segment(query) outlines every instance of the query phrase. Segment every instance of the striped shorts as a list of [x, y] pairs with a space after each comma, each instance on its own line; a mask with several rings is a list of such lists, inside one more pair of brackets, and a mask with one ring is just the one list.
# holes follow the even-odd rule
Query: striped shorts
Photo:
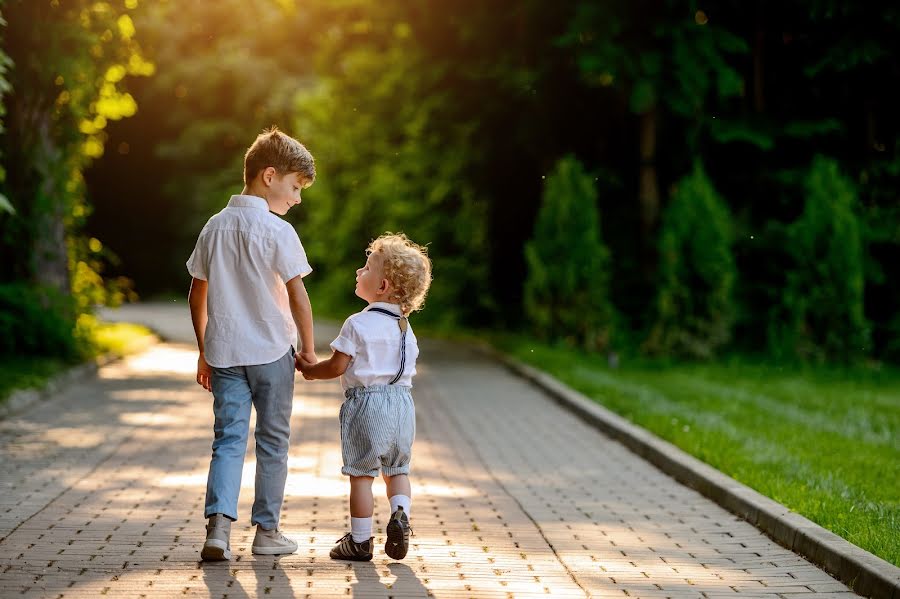
[[377, 477], [379, 469], [387, 476], [409, 473], [412, 446], [415, 436], [415, 408], [409, 387], [393, 385], [376, 385], [368, 387], [355, 387], [345, 391], [346, 399], [340, 410], [341, 442], [343, 461], [342, 473], [346, 475]]

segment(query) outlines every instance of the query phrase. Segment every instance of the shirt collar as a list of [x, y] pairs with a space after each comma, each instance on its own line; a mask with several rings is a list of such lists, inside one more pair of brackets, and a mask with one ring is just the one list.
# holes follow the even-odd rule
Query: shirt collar
[[385, 309], [393, 313], [398, 316], [401, 316], [401, 312], [399, 304], [394, 303], [382, 302], [374, 302], [369, 304], [363, 311], [368, 311], [373, 308], [380, 308]]
[[240, 207], [259, 208], [269, 211], [269, 206], [265, 199], [257, 196], [249, 195], [242, 195], [238, 194], [236, 195], [232, 195], [228, 204], [228, 207]]

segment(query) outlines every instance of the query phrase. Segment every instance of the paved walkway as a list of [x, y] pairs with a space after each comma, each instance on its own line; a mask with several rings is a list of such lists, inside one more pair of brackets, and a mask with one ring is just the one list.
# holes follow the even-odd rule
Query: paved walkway
[[[376, 557], [372, 563], [354, 564], [329, 560], [328, 549], [350, 527], [345, 503], [348, 485], [340, 473], [338, 414], [341, 398], [338, 382], [296, 382], [288, 484], [282, 526], [300, 542], [298, 553], [280, 558], [252, 556], [248, 517], [252, 494], [254, 456], [248, 452], [238, 520], [231, 535], [236, 557], [229, 563], [202, 564], [198, 561], [204, 533], [202, 512], [212, 428], [211, 397], [192, 381], [196, 362], [186, 305], [181, 301], [171, 305], [133, 307], [119, 317], [152, 321], [171, 341], [101, 369], [97, 379], [86, 381], [0, 424], [0, 597], [316, 597], [754, 597], [853, 597], [846, 587], [798, 556], [774, 544], [754, 528], [681, 485], [570, 415], [529, 385], [469, 350], [442, 343], [425, 343], [415, 390], [419, 426], [413, 462], [413, 544], [404, 562], [392, 562], [381, 552], [388, 509], [383, 483], [376, 481]], [[321, 326], [319, 348], [324, 351], [333, 328]]]

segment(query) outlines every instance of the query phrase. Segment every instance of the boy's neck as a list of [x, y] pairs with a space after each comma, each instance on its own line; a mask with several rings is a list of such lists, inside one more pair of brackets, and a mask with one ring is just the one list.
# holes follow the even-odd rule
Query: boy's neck
[[264, 200], [268, 205], [268, 199], [264, 196], [265, 190], [259, 188], [261, 187], [252, 183], [249, 185], [245, 185], [240, 195], [248, 195], [258, 197]]

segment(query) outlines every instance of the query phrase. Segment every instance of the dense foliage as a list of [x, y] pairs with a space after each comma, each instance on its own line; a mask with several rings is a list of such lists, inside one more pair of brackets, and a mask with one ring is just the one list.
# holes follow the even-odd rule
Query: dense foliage
[[866, 354], [870, 342], [868, 326], [864, 313], [864, 251], [858, 212], [859, 208], [854, 186], [839, 170], [838, 165], [832, 160], [817, 156], [811, 166], [805, 182], [806, 199], [802, 216], [788, 227], [787, 247], [792, 258], [787, 277], [787, 286], [782, 297], [784, 316], [771, 324], [773, 349], [815, 358], [845, 361]]
[[698, 163], [692, 172], [677, 183], [671, 201], [664, 214], [660, 238], [660, 277], [656, 321], [645, 347], [653, 353], [700, 358], [709, 358], [730, 341], [735, 314], [734, 291], [737, 275], [733, 252], [733, 226], [728, 208], [713, 188], [702, 166]]
[[600, 220], [597, 208], [597, 193], [594, 180], [573, 156], [562, 158], [547, 179], [535, 226], [534, 237], [525, 247], [528, 274], [524, 288], [525, 313], [534, 329], [542, 339], [563, 339], [576, 346], [591, 350], [608, 349], [613, 328], [613, 311], [609, 298], [609, 254], [600, 236]]
[[[582, 267], [608, 283], [595, 315], [575, 293], [559, 300], [581, 316], [552, 332], [557, 339], [585, 340], [608, 309], [616, 314], [616, 339], [664, 355], [715, 356], [729, 350], [767, 352], [782, 359], [900, 359], [900, 8], [887, 2], [853, 4], [822, 0], [773, 4], [714, 1], [368, 1], [223, 0], [215, 3], [6, 1], [4, 48], [16, 65], [4, 73], [13, 95], [4, 95], [2, 163], [8, 179], [0, 185], [17, 214], [1, 216], [4, 281], [51, 282], [42, 262], [46, 247], [59, 248], [61, 221], [72, 249], [122, 257], [108, 272], [133, 277], [139, 292], [185, 292], [184, 263], [203, 221], [241, 187], [240, 161], [245, 147], [264, 126], [277, 124], [302, 140], [317, 158], [320, 178], [289, 217], [300, 232], [316, 271], [308, 283], [318, 311], [338, 316], [354, 306], [352, 277], [366, 243], [385, 230], [402, 230], [432, 249], [436, 279], [427, 310], [416, 317], [446, 324], [529, 329], [537, 289], [534, 262], [525, 257], [555, 164], [570, 154], [592, 175], [605, 257], [581, 253]], [[135, 103], [142, 108], [131, 119], [100, 119], [98, 96], [113, 90], [124, 117], [124, 77], [146, 71], [135, 36], [158, 71], [128, 84]], [[45, 110], [30, 112], [53, 124], [50, 151], [25, 139], [16, 108], [46, 96]], [[87, 224], [90, 237], [73, 234], [90, 212], [79, 176], [108, 134], [110, 150], [86, 173], [90, 202], [96, 209]], [[59, 44], [35, 44], [36, 23], [47, 23]], [[89, 260], [69, 259], [66, 276], [85, 271]], [[133, 18], [135, 35], [122, 37], [121, 16]]]
[[[93, 324], [89, 314], [94, 304], [107, 300], [108, 293], [119, 294], [116, 282], [109, 287], [97, 273], [104, 250], [103, 243], [80, 232], [91, 209], [85, 198], [83, 170], [103, 153], [107, 123], [136, 114], [136, 101], [122, 86], [127, 75], [152, 75], [154, 66], [142, 58], [135, 36], [135, 27], [129, 12], [137, 6], [136, 0], [128, 0], [122, 10], [106, 2], [86, 0], [71, 2], [10, 0], [4, 4], [4, 15], [11, 24], [4, 38], [8, 84], [11, 90], [6, 99], [2, 155], [5, 173], [1, 190], [12, 208], [0, 217], [0, 251], [7, 258], [0, 263], [0, 283], [27, 284], [32, 291], [21, 298], [36, 305], [19, 316], [35, 316], [59, 324], [60, 334], [79, 341]], [[26, 337], [17, 337], [3, 344], [19, 351], [36, 351]], [[43, 324], [27, 321], [23, 326], [40, 330]], [[67, 343], [59, 348], [76, 348], [78, 343]]]

